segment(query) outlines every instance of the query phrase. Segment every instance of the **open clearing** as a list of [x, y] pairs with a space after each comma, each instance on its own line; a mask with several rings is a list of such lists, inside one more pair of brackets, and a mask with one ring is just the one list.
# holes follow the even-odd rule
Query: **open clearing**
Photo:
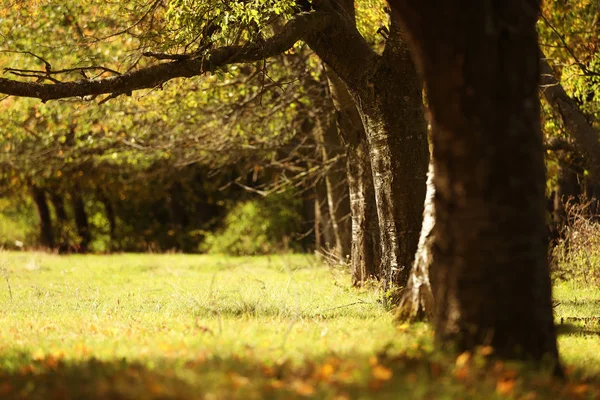
[[0, 398], [48, 399], [53, 398], [301, 398], [306, 397], [329, 398], [505, 398], [599, 398], [600, 387], [600, 289], [586, 289], [572, 283], [558, 283], [555, 290], [560, 352], [570, 378], [568, 382], [553, 381], [547, 374], [532, 374], [525, 366], [487, 361], [488, 348], [473, 356], [434, 353], [431, 329], [426, 324], [394, 325], [392, 313], [383, 309], [377, 289], [361, 290], [352, 289], [349, 276], [342, 269], [328, 267], [305, 255], [240, 258], [172, 254], [160, 255], [59, 256], [50, 254], [0, 252]]

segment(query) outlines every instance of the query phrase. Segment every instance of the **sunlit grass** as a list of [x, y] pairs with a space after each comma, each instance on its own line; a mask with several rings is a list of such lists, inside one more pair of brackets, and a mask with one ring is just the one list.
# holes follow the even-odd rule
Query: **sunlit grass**
[[[228, 258], [220, 256], [164, 255], [61, 256], [45, 254], [0, 252], [0, 398], [101, 397], [110, 398], [284, 398], [310, 396], [333, 398], [475, 398], [484, 392], [493, 397], [503, 394], [552, 393], [557, 397], [568, 398], [576, 388], [563, 385], [555, 389], [548, 385], [550, 376], [529, 378], [526, 372], [513, 376], [518, 367], [496, 366], [489, 373], [473, 364], [468, 372], [455, 364], [455, 357], [433, 351], [432, 331], [427, 324], [393, 326], [392, 315], [381, 304], [379, 291], [352, 289], [348, 274], [342, 269], [325, 266], [306, 254], [247, 258]], [[564, 319], [560, 337], [561, 354], [570, 372], [580, 379], [597, 375], [600, 370], [600, 339], [597, 322], [570, 320], [574, 317], [593, 317], [597, 309], [588, 303], [600, 300], [600, 291], [560, 284], [555, 290], [557, 320]], [[512, 374], [508, 385], [497, 387], [507, 370]], [[579, 390], [591, 396], [595, 384]]]

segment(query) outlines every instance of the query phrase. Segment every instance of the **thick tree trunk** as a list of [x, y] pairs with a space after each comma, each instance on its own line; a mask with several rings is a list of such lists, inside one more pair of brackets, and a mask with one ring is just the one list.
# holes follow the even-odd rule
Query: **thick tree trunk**
[[381, 279], [379, 226], [371, 166], [366, 136], [362, 122], [354, 101], [348, 92], [343, 82], [333, 72], [328, 71], [329, 86], [337, 116], [337, 124], [338, 132], [346, 149], [347, 177], [350, 195], [350, 204], [352, 220], [352, 234], [351, 267], [353, 284], [360, 287], [369, 279]]
[[402, 292], [400, 302], [396, 310], [396, 319], [400, 321], [411, 321], [420, 320], [433, 317], [434, 309], [434, 304], [432, 290], [429, 276], [430, 266], [432, 262], [432, 250], [433, 240], [432, 231], [435, 224], [435, 187], [433, 183], [434, 173], [433, 163], [431, 159], [429, 166], [427, 182], [427, 189], [424, 207], [422, 226], [417, 250], [406, 288]]
[[34, 185], [31, 188], [32, 197], [37, 209], [40, 228], [40, 245], [48, 249], [52, 249], [54, 246], [54, 238], [51, 218], [45, 191]]
[[380, 231], [382, 266], [386, 286], [402, 287], [406, 284], [409, 270], [418, 244], [425, 193], [426, 174], [429, 157], [426, 126], [421, 97], [421, 87], [407, 48], [402, 41], [398, 25], [393, 22], [383, 55], [376, 54], [356, 29], [352, 0], [324, 1], [312, 3], [317, 10], [322, 9], [332, 14], [332, 21], [324, 31], [304, 38], [308, 44], [345, 84], [354, 99], [367, 134]]
[[436, 1], [394, 0], [392, 5], [404, 21], [426, 85], [432, 121], [436, 221], [433, 231], [433, 263], [430, 270], [435, 303], [435, 332], [440, 344], [449, 339], [458, 344], [459, 349], [472, 349], [481, 344], [492, 345], [497, 356], [541, 359], [547, 356], [558, 362], [555, 330], [552, 313], [545, 219], [545, 187], [544, 162], [538, 98], [539, 56], [535, 23], [540, 9], [536, 1], [508, 0], [497, 4], [475, 0]]
[[[382, 263], [388, 287], [404, 287], [408, 280], [409, 273], [418, 244], [426, 189], [426, 177], [429, 155], [426, 124], [421, 94], [421, 85], [409, 53], [407, 45], [403, 42], [399, 26], [393, 21], [384, 53], [372, 72], [363, 85], [356, 85], [349, 90], [355, 98], [367, 134], [377, 205], [381, 242]], [[395, 297], [392, 302], [397, 303]]]
[[77, 231], [80, 238], [80, 244], [79, 242], [78, 252], [82, 253], [86, 253], [88, 250], [88, 246], [91, 240], [91, 234], [83, 200], [81, 196], [79, 188], [75, 187], [73, 191], [71, 192], [72, 204], [75, 220]]
[[[337, 165], [330, 165], [327, 172], [324, 177], [326, 192], [327, 202], [334, 239], [334, 248], [336, 257], [343, 261], [350, 255], [351, 237], [351, 221], [349, 217], [350, 211], [350, 205], [347, 180], [344, 172], [345, 168], [341, 168]], [[336, 125], [332, 114], [328, 114], [317, 119], [317, 125], [314, 130], [316, 140], [319, 147], [323, 163], [328, 163], [336, 157], [342, 154], [340, 142], [338, 137]], [[341, 157], [338, 164], [346, 160]]]

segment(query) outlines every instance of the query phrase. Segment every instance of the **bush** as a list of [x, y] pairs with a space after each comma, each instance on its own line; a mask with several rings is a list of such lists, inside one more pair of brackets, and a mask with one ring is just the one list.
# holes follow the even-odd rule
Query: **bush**
[[38, 229], [36, 215], [32, 205], [27, 200], [12, 198], [0, 198], [0, 247], [7, 249], [19, 249], [25, 246], [32, 246], [37, 244]]
[[565, 205], [567, 217], [567, 222], [562, 231], [561, 237], [554, 248], [552, 253], [554, 261], [554, 277], [560, 279], [581, 281], [587, 284], [600, 284], [600, 215], [591, 215], [589, 208], [586, 204], [579, 204], [570, 202]]
[[255, 199], [236, 204], [229, 212], [225, 218], [222, 229], [216, 232], [207, 234], [204, 242], [201, 246], [201, 250], [206, 252], [233, 255], [250, 255], [283, 252], [297, 249], [292, 240], [292, 235], [298, 232], [301, 221], [301, 216], [299, 210], [302, 201], [292, 193], [288, 192]]

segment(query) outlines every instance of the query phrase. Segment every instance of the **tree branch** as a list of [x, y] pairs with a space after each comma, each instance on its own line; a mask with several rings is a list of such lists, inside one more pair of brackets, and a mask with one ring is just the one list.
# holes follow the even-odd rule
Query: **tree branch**
[[570, 98], [556, 77], [552, 68], [543, 55], [540, 62], [541, 74], [540, 83], [543, 95], [547, 102], [560, 117], [573, 140], [576, 147], [584, 156], [589, 170], [595, 181], [600, 181], [600, 134], [587, 120], [585, 116], [574, 101]]
[[284, 26], [280, 33], [260, 43], [251, 43], [241, 46], [226, 46], [210, 50], [195, 58], [179, 60], [154, 65], [117, 76], [98, 79], [88, 79], [50, 84], [18, 81], [4, 78], [0, 78], [0, 93], [23, 97], [40, 98], [43, 102], [60, 98], [92, 96], [107, 94], [114, 96], [136, 90], [156, 87], [172, 79], [193, 77], [214, 71], [229, 64], [254, 62], [277, 55], [289, 49], [298, 41], [309, 35], [325, 29], [329, 25], [331, 14], [324, 12], [301, 13], [297, 15]]

